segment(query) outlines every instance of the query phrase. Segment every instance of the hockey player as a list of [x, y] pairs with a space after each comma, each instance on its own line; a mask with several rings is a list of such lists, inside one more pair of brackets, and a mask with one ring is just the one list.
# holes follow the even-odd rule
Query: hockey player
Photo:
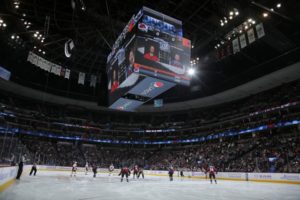
[[31, 170], [29, 175], [31, 176], [34, 171], [34, 177], [36, 175], [37, 169], [36, 163], [33, 163]]
[[88, 174], [89, 166], [88, 162], [86, 160], [85, 169], [85, 175], [87, 175]]
[[174, 171], [173, 167], [170, 167], [169, 170], [168, 174], [169, 174], [170, 181], [173, 181], [173, 177]]
[[71, 176], [72, 178], [72, 175], [76, 176], [77, 166], [77, 162], [75, 161], [72, 166]]
[[215, 183], [216, 185], [217, 183], [215, 174], [217, 174], [217, 171], [215, 167], [213, 166], [209, 166], [208, 171], [211, 184], [212, 184], [213, 180], [211, 179], [214, 179]]
[[120, 172], [119, 175], [120, 176], [121, 174], [121, 182], [123, 182], [123, 179], [125, 175], [126, 177], [127, 182], [129, 182], [128, 177], [130, 175], [130, 171], [128, 167], [123, 167]]
[[142, 175], [143, 180], [144, 178], [144, 174], [142, 166], [141, 168], [140, 166], [137, 176], [138, 180], [141, 175]]
[[112, 163], [109, 167], [108, 172], [109, 170], [109, 175], [110, 177], [113, 172], [114, 170], [114, 165]]
[[136, 175], [137, 176], [138, 175], [139, 169], [138, 165], [135, 165], [133, 169], [132, 168], [133, 174], [133, 178], [134, 180]]
[[95, 179], [97, 172], [97, 165], [94, 163], [92, 166], [92, 170], [94, 174], [93, 176]]

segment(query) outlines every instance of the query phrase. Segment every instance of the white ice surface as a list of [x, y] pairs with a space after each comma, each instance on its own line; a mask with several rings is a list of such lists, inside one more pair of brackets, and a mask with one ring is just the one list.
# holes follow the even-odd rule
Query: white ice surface
[[120, 182], [120, 177], [116, 176], [109, 177], [107, 174], [98, 174], [98, 178], [92, 178], [91, 172], [85, 176], [83, 172], [79, 172], [76, 177], [70, 177], [70, 172], [54, 172], [38, 171], [37, 176], [33, 177], [23, 175], [19, 181], [0, 194], [0, 200], [92, 200], [163, 200], [210, 200], [214, 199], [219, 200], [235, 200], [233, 199], [243, 200], [300, 200], [300, 185], [268, 183], [262, 183], [238, 181], [218, 181], [218, 184], [210, 184], [209, 180], [185, 179], [175, 178], [173, 182], [170, 182], [167, 177], [145, 177], [145, 179], [134, 180], [130, 176], [130, 182]]

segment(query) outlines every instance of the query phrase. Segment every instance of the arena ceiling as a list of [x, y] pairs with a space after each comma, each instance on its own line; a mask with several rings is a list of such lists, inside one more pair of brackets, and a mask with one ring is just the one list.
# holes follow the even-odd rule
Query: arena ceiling
[[[1, 65], [10, 66], [13, 73], [13, 80], [20, 83], [29, 85], [33, 87], [38, 85], [40, 89], [54, 92], [71, 97], [73, 93], [79, 93], [89, 100], [97, 100], [103, 88], [104, 83], [100, 81], [96, 90], [76, 85], [76, 77], [71, 85], [43, 73], [37, 73], [32, 66], [25, 62], [28, 51], [36, 51], [52, 62], [66, 66], [73, 70], [96, 74], [100, 77], [105, 76], [106, 58], [110, 51], [112, 45], [128, 21], [142, 6], [146, 6], [176, 18], [183, 21], [184, 37], [191, 39], [193, 47], [192, 52], [192, 59], [196, 61], [195, 67], [199, 73], [193, 78], [192, 86], [188, 89], [179, 86], [160, 96], [167, 102], [176, 102], [214, 94], [234, 87], [299, 61], [300, 27], [299, 2], [295, 0], [283, 1], [261, 0], [256, 2], [247, 0], [162, 0], [107, 0], [103, 1], [94, 0], [3, 0], [0, 4], [0, 17], [7, 23], [7, 27], [1, 31]], [[221, 60], [216, 59], [216, 46], [226, 40], [226, 35], [249, 18], [254, 19], [257, 23], [263, 22], [267, 35], [237, 54], [229, 56]], [[64, 43], [71, 38], [74, 42], [75, 47], [71, 57], [67, 58], [64, 53]], [[223, 26], [219, 22], [234, 9], [238, 10], [238, 15]], [[37, 41], [33, 36], [36, 31], [43, 34], [46, 39]], [[18, 35], [21, 41], [19, 45], [14, 43], [10, 37], [14, 34]], [[31, 22], [29, 26], [25, 22]], [[276, 6], [280, 2], [280, 7]], [[264, 13], [268, 14], [267, 18]]]

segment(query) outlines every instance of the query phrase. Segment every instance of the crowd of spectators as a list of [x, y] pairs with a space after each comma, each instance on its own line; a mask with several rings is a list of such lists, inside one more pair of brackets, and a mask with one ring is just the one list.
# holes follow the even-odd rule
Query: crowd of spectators
[[132, 166], [138, 164], [146, 169], [157, 170], [166, 170], [171, 166], [178, 170], [197, 171], [204, 171], [208, 166], [213, 165], [220, 171], [227, 172], [287, 172], [300, 173], [300, 137], [298, 128], [288, 129], [277, 133], [267, 132], [256, 134], [251, 134], [241, 137], [235, 137], [211, 141], [193, 145], [172, 147], [168, 146], [157, 148], [147, 148], [141, 149], [129, 148], [101, 147], [95, 144], [67, 142], [63, 141], [51, 141], [48, 139], [41, 140], [23, 137], [18, 139], [27, 150], [30, 164], [34, 162], [41, 164], [63, 166], [71, 166], [74, 161], [77, 161], [80, 166], [84, 167], [86, 162], [93, 163], [102, 168], [107, 168], [110, 164], [114, 164], [116, 168], [122, 167], [124, 165]]
[[[146, 140], [151, 141], [188, 139], [223, 132], [243, 130], [263, 125], [274, 126], [274, 124], [283, 121], [300, 120], [300, 81], [296, 81], [250, 97], [223, 105], [178, 113], [140, 114], [120, 114], [92, 111], [72, 106], [64, 107], [26, 100], [5, 95], [1, 96], [0, 107], [0, 126], [2, 130], [0, 139], [1, 155], [0, 159], [2, 163], [12, 159], [13, 155], [18, 156], [26, 151], [31, 161], [36, 161], [41, 164], [70, 166], [75, 159], [79, 164], [84, 165], [86, 161], [96, 163], [101, 167], [106, 167], [113, 163], [117, 168], [125, 164], [138, 164], [143, 166], [147, 169], [166, 169], [171, 166], [181, 169], [200, 171], [213, 164], [221, 171], [299, 172], [299, 139], [297, 126], [293, 126], [293, 130], [280, 129], [275, 127], [259, 133], [249, 133], [247, 137], [234, 136], [230, 139], [217, 139], [200, 143], [144, 147], [131, 145], [124, 146], [112, 145], [105, 145], [89, 143], [85, 140], [89, 138], [98, 139], [108, 139], [132, 141]], [[39, 137], [39, 133], [55, 134], [61, 136], [76, 137], [81, 139], [70, 141]], [[36, 133], [36, 136], [30, 136], [6, 134], [4, 129], [15, 128]]]

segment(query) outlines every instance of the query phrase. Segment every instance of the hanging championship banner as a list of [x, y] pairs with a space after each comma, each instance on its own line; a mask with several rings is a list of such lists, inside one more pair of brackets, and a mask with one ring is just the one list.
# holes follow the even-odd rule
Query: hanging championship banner
[[254, 29], [252, 28], [247, 31], [247, 32], [249, 44], [253, 43], [255, 40], [255, 36]]
[[240, 43], [241, 47], [241, 49], [246, 47], [247, 45], [246, 37], [245, 34], [243, 34], [239, 36]]
[[66, 69], [65, 72], [65, 76], [63, 76], [67, 79], [71, 78], [70, 77], [70, 69]]
[[81, 72], [79, 72], [78, 84], [80, 84], [84, 85], [85, 79], [85, 73]]
[[239, 52], [240, 50], [239, 42], [238, 38], [234, 38], [236, 39], [232, 40], [233, 52], [233, 54], [235, 54]]
[[264, 30], [263, 23], [258, 24], [256, 26], [256, 31], [258, 39], [259, 38], [263, 38], [261, 37], [265, 36], [265, 31]]
[[96, 87], [97, 76], [95, 75], [91, 75], [90, 83], [90, 87]]

